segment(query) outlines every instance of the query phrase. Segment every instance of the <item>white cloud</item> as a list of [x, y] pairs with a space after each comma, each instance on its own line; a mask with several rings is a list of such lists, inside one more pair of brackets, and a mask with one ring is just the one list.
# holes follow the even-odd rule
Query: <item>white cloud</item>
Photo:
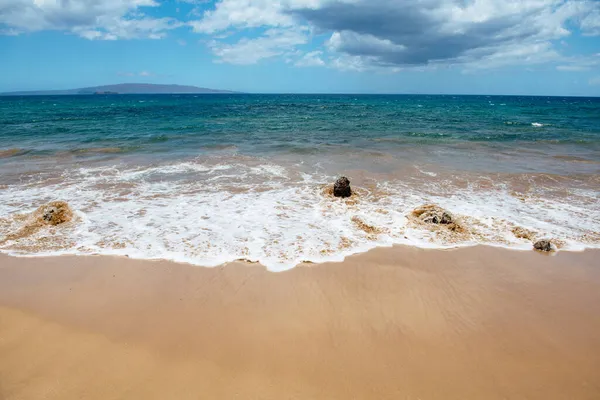
[[368, 34], [361, 34], [351, 31], [344, 31], [340, 32], [334, 32], [328, 41], [327, 44], [330, 49], [334, 51], [349, 53], [360, 52], [362, 48], [369, 47], [374, 54], [399, 53], [406, 51], [407, 47], [402, 44], [396, 44], [388, 39], [381, 39], [375, 36]]
[[584, 71], [588, 71], [593, 69], [600, 68], [600, 53], [596, 54], [587, 56], [581, 56], [565, 58], [563, 59], [561, 64], [556, 67], [559, 71], [575, 72]]
[[317, 9], [300, 9], [291, 12], [309, 21], [319, 29], [333, 31], [329, 44], [333, 51], [361, 58], [375, 67], [404, 67], [443, 64], [463, 64], [473, 67], [489, 68], [511, 64], [529, 64], [546, 62], [557, 59], [558, 54], [554, 49], [553, 41], [569, 35], [564, 23], [592, 7], [593, 3], [557, 0], [482, 0], [470, 2], [455, 0], [430, 0], [426, 2], [375, 0], [359, 0], [349, 3], [337, 3], [325, 4]]
[[0, 29], [0, 36], [17, 36], [21, 33], [17, 30], [12, 28], [8, 28], [6, 29]]
[[562, 57], [554, 48], [550, 42], [543, 41], [539, 42], [534, 41], [532, 42], [526, 41], [522, 43], [513, 43], [491, 49], [485, 47], [468, 51], [462, 56], [455, 59], [455, 63], [462, 66], [467, 70], [487, 69], [496, 68], [513, 65], [528, 65], [541, 64], [560, 61]]
[[144, 15], [140, 10], [145, 7], [159, 7], [159, 3], [153, 0], [81, 0], [77, 1], [55, 0], [1, 0], [0, 5], [0, 27], [5, 26], [13, 32], [19, 33], [49, 30], [55, 30], [71, 32], [87, 39], [94, 40], [136, 39], [141, 38], [156, 39], [164, 37], [167, 31], [183, 25], [173, 18], [154, 18]]
[[[214, 9], [208, 10], [202, 14], [202, 18], [188, 23], [194, 32], [211, 35], [212, 39], [209, 43], [212, 52], [218, 57], [218, 61], [236, 64], [255, 64], [261, 60], [283, 55], [287, 57], [296, 50], [296, 46], [303, 45], [308, 42], [308, 33], [311, 29], [306, 25], [297, 23], [292, 15], [287, 12], [290, 6], [312, 6], [318, 4], [321, 0], [221, 0], [216, 3]], [[237, 30], [247, 30], [254, 28], [267, 28], [265, 33], [257, 37], [245, 37], [234, 43], [230, 43], [224, 40], [231, 36]]]
[[[572, 26], [579, 26], [582, 32], [589, 35], [600, 33], [600, 1], [591, 0], [344, 0], [219, 0], [213, 9], [204, 12], [201, 19], [190, 23], [195, 32], [206, 34], [235, 31], [245, 34], [250, 28], [277, 28], [281, 30], [296, 30], [300, 27], [328, 34], [330, 38], [323, 49], [311, 49], [318, 51], [327, 50], [331, 66], [352, 70], [416, 68], [435, 67], [441, 65], [460, 65], [470, 69], [494, 68], [509, 65], [526, 65], [558, 62], [564, 58], [555, 47], [555, 43], [573, 34]], [[215, 49], [227, 49], [229, 45], [212, 43]], [[265, 54], [273, 53], [265, 49]]]
[[556, 67], [557, 70], [562, 71], [573, 72], [584, 71], [589, 70], [589, 67], [585, 66], [575, 65], [560, 65]]
[[361, 72], [366, 70], [370, 68], [370, 61], [372, 61], [367, 58], [358, 56], [352, 56], [343, 54], [332, 58], [329, 64], [330, 67], [344, 71], [350, 71]]
[[255, 64], [260, 60], [282, 55], [292, 52], [296, 46], [307, 43], [308, 39], [307, 32], [301, 29], [293, 30], [274, 29], [267, 30], [262, 36], [252, 39], [244, 38], [233, 44], [229, 44], [213, 40], [208, 44], [212, 51], [218, 58], [220, 62], [225, 62], [235, 64]]
[[302, 58], [295, 62], [295, 66], [304, 67], [324, 66], [325, 64], [321, 57], [323, 53], [322, 51], [313, 51], [305, 54]]
[[581, 21], [581, 28], [584, 34], [590, 36], [596, 36], [600, 35], [600, 5], [597, 9], [591, 12], [584, 17]]
[[193, 4], [195, 5], [208, 3], [212, 0], [177, 0], [178, 3], [182, 3]]
[[223, 31], [230, 28], [251, 28], [265, 26], [277, 27], [282, 26], [289, 26], [293, 25], [293, 21], [292, 17], [283, 13], [283, 6], [280, 1], [262, 0], [222, 0], [217, 2], [214, 10], [205, 11], [201, 20], [189, 22], [195, 32], [211, 34], [217, 32]]
[[[209, 10], [200, 11], [207, 6], [195, 7], [208, 0], [176, 0], [180, 3], [191, 3], [190, 21], [185, 23], [170, 17], [157, 18], [149, 16], [145, 11], [161, 6], [159, 0], [0, 0], [0, 35], [47, 30], [65, 31], [90, 40], [161, 39], [171, 30], [185, 25], [197, 33], [210, 36], [205, 41], [221, 63], [252, 64], [264, 59], [280, 56], [299, 65], [322, 65], [347, 70], [388, 70], [437, 68], [441, 66], [458, 66], [469, 70], [502, 67], [508, 65], [527, 65], [552, 63], [561, 71], [585, 70], [593, 67], [561, 54], [565, 47], [559, 44], [566, 38], [579, 32], [584, 35], [600, 35], [600, 0], [217, 0]], [[323, 45], [306, 47], [314, 32], [328, 38]], [[299, 59], [294, 51], [299, 51], [309, 59]]]

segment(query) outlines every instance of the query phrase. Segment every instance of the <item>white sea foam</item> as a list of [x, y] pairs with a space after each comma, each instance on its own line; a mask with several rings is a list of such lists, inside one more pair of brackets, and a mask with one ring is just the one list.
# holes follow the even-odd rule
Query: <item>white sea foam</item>
[[432, 177], [438, 176], [437, 175], [435, 172], [426, 171], [422, 169], [417, 166], [414, 167], [421, 173]]
[[[232, 162], [210, 165], [197, 162], [184, 162], [169, 165], [129, 168], [123, 167], [81, 168], [63, 174], [62, 179], [49, 182], [34, 181], [13, 186], [0, 192], [0, 217], [6, 217], [0, 224], [0, 238], [19, 227], [20, 221], [15, 213], [30, 212], [42, 203], [58, 199], [68, 201], [79, 217], [75, 224], [37, 233], [27, 238], [0, 243], [0, 250], [19, 255], [78, 254], [112, 254], [147, 259], [166, 259], [206, 266], [213, 266], [239, 259], [260, 262], [273, 271], [286, 270], [302, 262], [342, 261], [346, 256], [376, 247], [403, 244], [432, 248], [467, 246], [483, 243], [520, 249], [531, 249], [531, 243], [515, 237], [510, 230], [516, 225], [537, 231], [542, 236], [564, 240], [566, 249], [578, 250], [588, 247], [598, 247], [598, 241], [582, 241], [581, 236], [599, 231], [600, 212], [594, 200], [598, 193], [583, 191], [567, 200], [551, 199], [533, 191], [525, 199], [513, 196], [502, 184], [487, 190], [470, 187], [457, 189], [440, 180], [416, 187], [412, 182], [399, 179], [379, 182], [374, 188], [359, 190], [360, 199], [349, 201], [331, 198], [323, 194], [323, 186], [334, 178], [323, 174], [300, 172], [278, 165], [266, 163], [250, 165]], [[450, 241], [433, 231], [412, 226], [406, 216], [413, 208], [425, 203], [435, 203], [451, 211], [464, 220], [473, 233], [459, 241]], [[377, 229], [378, 234], [364, 232], [353, 220], [354, 216]]]
[[536, 122], [533, 122], [531, 125], [534, 127], [543, 127], [544, 125], [544, 124]]

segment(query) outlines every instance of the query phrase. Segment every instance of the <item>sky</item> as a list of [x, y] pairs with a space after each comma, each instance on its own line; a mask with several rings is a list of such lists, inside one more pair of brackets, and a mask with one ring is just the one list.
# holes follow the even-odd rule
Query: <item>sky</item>
[[67, 89], [108, 84], [141, 82], [193, 85], [217, 89], [264, 93], [398, 93], [555, 95], [600, 96], [600, 0], [183, 0], [0, 0], [0, 91]]

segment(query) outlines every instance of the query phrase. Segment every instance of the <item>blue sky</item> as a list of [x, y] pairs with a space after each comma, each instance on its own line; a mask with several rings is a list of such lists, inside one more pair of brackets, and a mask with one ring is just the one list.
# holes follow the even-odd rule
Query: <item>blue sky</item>
[[0, 91], [73, 88], [125, 82], [174, 83], [248, 92], [519, 94], [600, 96], [600, 1], [596, 0], [181, 0], [1, 0], [0, 5]]

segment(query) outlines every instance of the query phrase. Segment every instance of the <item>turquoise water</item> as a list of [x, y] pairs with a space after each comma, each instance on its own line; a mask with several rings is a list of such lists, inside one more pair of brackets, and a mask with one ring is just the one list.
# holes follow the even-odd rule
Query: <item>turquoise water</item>
[[125, 151], [155, 152], [186, 151], [193, 155], [196, 148], [235, 144], [241, 152], [312, 152], [316, 146], [329, 145], [387, 147], [377, 144], [377, 139], [394, 139], [398, 145], [453, 143], [462, 141], [502, 143], [513, 142], [539, 142], [556, 144], [590, 146], [597, 151], [600, 141], [600, 98], [582, 98], [491, 96], [271, 95], [110, 95], [104, 96], [0, 97], [0, 140], [3, 148], [19, 148], [35, 154], [46, 154], [53, 151], [84, 149], [92, 147], [118, 147]]
[[[288, 268], [302, 261], [340, 260], [343, 256], [378, 246], [401, 243], [426, 247], [450, 247], [482, 243], [527, 249], [531, 245], [509, 234], [512, 225], [525, 226], [565, 242], [565, 248], [578, 249], [598, 245], [600, 150], [600, 98], [577, 98], [497, 96], [327, 95], [97, 95], [83, 96], [0, 97], [0, 217], [5, 217], [0, 237], [18, 226], [17, 213], [30, 211], [47, 200], [64, 199], [76, 208], [81, 222], [57, 232], [48, 246], [39, 246], [39, 237], [1, 244], [3, 251], [21, 254], [107, 253], [146, 258], [167, 258], [209, 266], [241, 258], [261, 262], [274, 269]], [[412, 226], [405, 216], [411, 208], [428, 201], [441, 204], [474, 224], [469, 238], [451, 238]], [[324, 186], [343, 173], [365, 194], [357, 205], [329, 199], [321, 192]], [[351, 220], [356, 216], [381, 230], [375, 237], [359, 230]]]

